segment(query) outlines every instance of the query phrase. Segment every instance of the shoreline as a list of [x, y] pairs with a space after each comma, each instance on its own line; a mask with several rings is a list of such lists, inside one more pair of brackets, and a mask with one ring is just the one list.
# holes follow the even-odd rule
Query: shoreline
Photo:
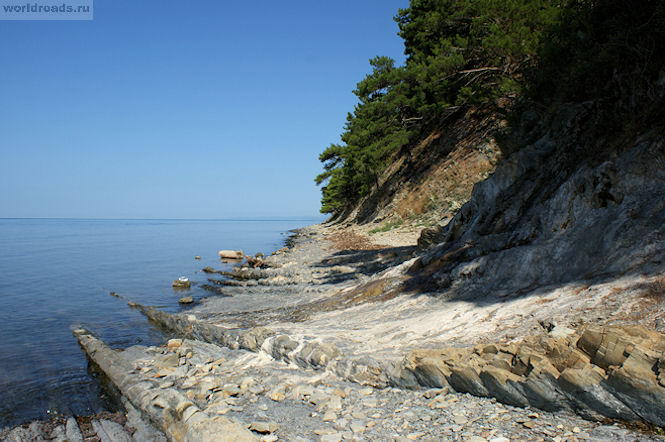
[[[84, 331], [75, 332], [83, 347], [105, 372], [126, 359], [130, 367], [120, 371], [128, 378], [134, 376], [138, 391], [165, 390], [182, 399], [150, 415], [151, 403], [134, 404], [173, 441], [190, 430], [170, 430], [158, 416], [185, 403], [213, 429], [229, 425], [243, 437], [261, 437], [265, 440], [290, 439], [303, 435], [310, 440], [382, 439], [411, 440], [439, 437], [485, 439], [547, 437], [627, 440], [661, 438], [616, 426], [586, 420], [563, 409], [554, 413], [516, 406], [483, 390], [474, 396], [456, 393], [449, 379], [445, 380], [445, 368], [422, 352], [413, 360], [413, 349], [439, 349], [447, 342], [459, 349], [513, 342], [492, 330], [466, 330], [466, 343], [454, 339], [454, 335], [426, 339], [428, 329], [414, 319], [428, 309], [458, 307], [450, 300], [431, 300], [426, 294], [410, 295], [403, 293], [408, 268], [415, 262], [416, 244], [407, 245], [402, 237], [395, 247], [386, 247], [367, 239], [367, 231], [317, 224], [299, 229], [286, 242], [290, 244], [265, 258], [268, 267], [261, 269], [240, 266], [222, 288], [229, 297], [209, 296], [181, 314], [170, 314], [136, 305], [150, 320], [171, 329], [184, 340], [171, 340], [166, 347], [133, 347], [118, 354], [110, 353], [106, 362], [97, 362], [94, 356], [105, 345]], [[185, 422], [191, 417], [180, 413], [173, 416], [174, 421]], [[532, 324], [522, 329], [525, 336], [535, 329]], [[273, 431], [247, 432], [252, 426]], [[387, 232], [397, 239], [400, 231]], [[376, 241], [388, 242], [388, 234]], [[467, 306], [470, 312], [479, 307]]]

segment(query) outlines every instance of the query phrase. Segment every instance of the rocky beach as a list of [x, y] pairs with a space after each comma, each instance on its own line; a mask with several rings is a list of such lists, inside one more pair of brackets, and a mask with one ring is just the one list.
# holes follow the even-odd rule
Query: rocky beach
[[[130, 302], [127, 308], [136, 308], [175, 337], [160, 347], [133, 346], [117, 352], [82, 328], [74, 333], [92, 364], [100, 368], [127, 411], [108, 416], [36, 422], [1, 432], [3, 440], [462, 440], [480, 441], [531, 440], [660, 440], [662, 374], [636, 372], [652, 358], [661, 366], [665, 337], [639, 326], [629, 326], [604, 292], [587, 298], [584, 303], [574, 302], [571, 294], [532, 296], [483, 305], [474, 300], [442, 298], [404, 284], [417, 257], [417, 229], [409, 227], [373, 234], [358, 226], [315, 225], [300, 230], [287, 241], [288, 246], [268, 256], [251, 257], [230, 272], [200, 271], [207, 282], [220, 288], [221, 293], [202, 299], [182, 314], [172, 314]], [[594, 323], [583, 315], [593, 307]]]
[[403, 0], [366, 2], [275, 3], [205, 2], [193, 9], [148, 2], [106, 2], [94, 14], [62, 16], [77, 21], [68, 32], [29, 21], [56, 18], [34, 16], [33, 6], [3, 5], [6, 40], [6, 88], [7, 165], [0, 220], [3, 363], [0, 367], [0, 441], [190, 441], [431, 441], [490, 442], [665, 441], [665, 0], [632, 4], [616, 0], [590, 1]]

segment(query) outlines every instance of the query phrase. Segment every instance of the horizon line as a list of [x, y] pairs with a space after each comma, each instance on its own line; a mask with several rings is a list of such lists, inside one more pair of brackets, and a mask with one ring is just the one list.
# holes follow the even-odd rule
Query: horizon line
[[125, 220], [130, 221], [128, 220], [179, 221], [243, 221], [266, 220], [278, 220], [301, 219], [312, 219], [330, 215], [320, 214], [322, 215], [305, 215], [283, 216], [278, 215], [270, 216], [256, 216], [254, 217], [248, 216], [217, 218], [114, 218], [102, 217], [98, 218], [94, 217], [0, 217], [0, 220]]

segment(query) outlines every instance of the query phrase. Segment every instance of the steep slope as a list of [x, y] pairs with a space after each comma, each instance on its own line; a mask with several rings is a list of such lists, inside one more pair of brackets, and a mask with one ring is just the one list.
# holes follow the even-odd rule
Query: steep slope
[[[459, 298], [483, 297], [488, 293], [497, 298], [522, 296], [568, 284], [597, 284], [632, 275], [662, 278], [665, 256], [665, 132], [662, 127], [653, 127], [610, 148], [598, 149], [599, 142], [587, 136], [594, 121], [594, 106], [588, 104], [560, 108], [555, 120], [533, 129], [540, 137], [502, 162], [491, 177], [475, 186], [472, 197], [447, 225], [424, 231], [418, 245], [430, 248], [412, 267], [413, 281], [435, 290], [451, 290]], [[587, 155], [591, 151], [599, 152], [597, 156]]]
[[362, 224], [392, 219], [414, 224], [430, 224], [444, 217], [451, 217], [469, 198], [474, 184], [486, 178], [493, 171], [502, 154], [495, 137], [505, 122], [494, 110], [473, 107], [453, 113], [414, 148], [401, 151], [393, 160], [370, 195], [364, 198], [350, 212], [341, 214], [338, 219]]

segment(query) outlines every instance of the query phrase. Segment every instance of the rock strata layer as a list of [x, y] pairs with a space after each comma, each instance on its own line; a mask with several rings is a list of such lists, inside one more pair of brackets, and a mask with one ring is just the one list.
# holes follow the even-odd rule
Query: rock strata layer
[[253, 441], [258, 439], [253, 434], [231, 419], [221, 416], [210, 416], [202, 411], [190, 400], [177, 390], [162, 386], [154, 379], [150, 379], [138, 372], [130, 363], [100, 341], [81, 329], [76, 329], [74, 333], [82, 347], [94, 362], [101, 367], [112, 382], [133, 405], [148, 415], [153, 422], [172, 440], [181, 441]]
[[266, 353], [275, 359], [293, 363], [304, 368], [325, 369], [348, 381], [380, 387], [390, 386], [403, 388], [434, 387], [484, 397], [492, 397], [503, 403], [521, 407], [531, 407], [551, 411], [567, 409], [592, 419], [612, 418], [631, 422], [643, 421], [665, 427], [665, 347], [665, 335], [637, 326], [607, 327], [590, 327], [577, 331], [563, 327], [554, 327], [548, 332], [516, 343], [479, 345], [472, 347], [415, 350], [399, 364], [378, 359], [345, 357], [338, 348], [330, 344], [297, 341], [286, 335], [277, 335], [266, 327], [243, 330], [227, 330], [198, 320], [192, 315], [175, 315], [141, 307], [148, 317], [180, 333], [230, 348]]
[[520, 343], [480, 345], [464, 349], [450, 347], [438, 350], [416, 350], [406, 358], [404, 368], [415, 376], [420, 384], [432, 387], [447, 387], [457, 391], [485, 397], [493, 397], [503, 403], [524, 407], [530, 406], [546, 410], [570, 409], [592, 419], [610, 418], [631, 421], [645, 421], [658, 426], [665, 427], [665, 336], [640, 326], [624, 326], [603, 328], [589, 327], [579, 333], [563, 327], [556, 327], [547, 335], [527, 338]]

